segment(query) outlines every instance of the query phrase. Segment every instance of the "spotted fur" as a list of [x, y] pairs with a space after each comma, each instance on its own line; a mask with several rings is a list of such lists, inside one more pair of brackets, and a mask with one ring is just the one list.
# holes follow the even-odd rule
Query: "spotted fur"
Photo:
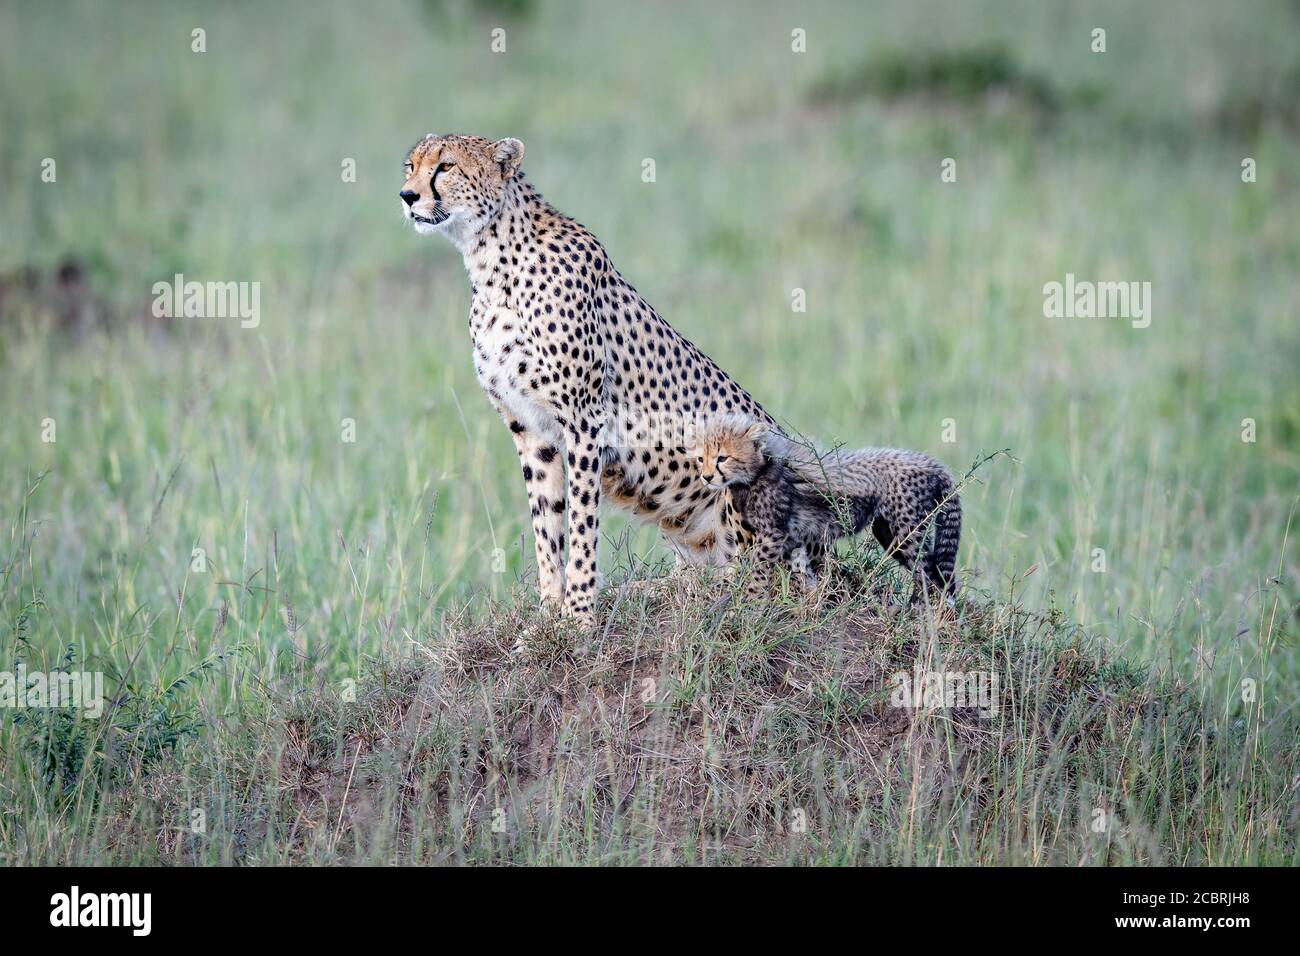
[[470, 332], [477, 379], [508, 426], [519, 457], [531, 513], [541, 597], [586, 624], [594, 620], [601, 496], [660, 528], [682, 562], [728, 564], [749, 540], [726, 489], [705, 487], [684, 447], [686, 423], [729, 411], [771, 422], [763, 408], [698, 348], [670, 326], [616, 270], [598, 239], [587, 229], [546, 202], [520, 171], [525, 146], [517, 140], [430, 134], [409, 150], [401, 196], [403, 214], [418, 232], [445, 234], [461, 251], [471, 284]]
[[[784, 562], [811, 586], [822, 569], [826, 553], [838, 537], [858, 534], [869, 527], [886, 552], [918, 578], [950, 594], [956, 591], [955, 561], [960, 539], [961, 505], [952, 476], [943, 465], [928, 456], [913, 451], [873, 448], [822, 453], [794, 442], [766, 424], [738, 416], [722, 416], [700, 432], [693, 449], [705, 481], [728, 483], [744, 524], [752, 530], [756, 543], [751, 592], [764, 591], [778, 562]], [[933, 544], [917, 562], [931, 516], [934, 524]]]

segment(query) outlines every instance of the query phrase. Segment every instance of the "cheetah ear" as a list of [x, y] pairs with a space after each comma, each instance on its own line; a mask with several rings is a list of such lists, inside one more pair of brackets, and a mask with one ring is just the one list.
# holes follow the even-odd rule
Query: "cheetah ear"
[[754, 422], [748, 426], [744, 433], [744, 437], [749, 441], [753, 443], [761, 450], [766, 450], [765, 447], [770, 434], [770, 426], [765, 422], [760, 420]]
[[771, 457], [785, 459], [790, 457], [794, 448], [794, 444], [777, 430], [765, 426], [766, 429], [759, 440], [759, 446], [765, 454]]
[[491, 145], [493, 160], [498, 166], [504, 179], [509, 180], [516, 174], [522, 161], [525, 150], [524, 145], [519, 139], [507, 137], [497, 141]]

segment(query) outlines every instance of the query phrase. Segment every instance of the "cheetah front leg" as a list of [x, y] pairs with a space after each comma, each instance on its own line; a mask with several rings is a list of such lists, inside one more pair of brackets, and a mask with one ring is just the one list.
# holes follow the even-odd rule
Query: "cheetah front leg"
[[536, 431], [529, 429], [521, 422], [506, 417], [515, 443], [528, 497], [538, 571], [538, 589], [543, 604], [559, 608], [564, 598], [564, 547], [565, 543], [564, 520], [564, 466], [556, 443]]
[[569, 548], [565, 574], [563, 613], [588, 626], [595, 624], [594, 608], [598, 590], [597, 558], [599, 534], [600, 479], [601, 467], [599, 444], [602, 425], [596, 414], [588, 413], [574, 418], [566, 427], [568, 474], [568, 528]]
[[770, 594], [776, 570], [783, 553], [783, 540], [771, 534], [761, 533], [756, 538], [752, 552], [752, 569], [746, 592], [750, 599], [762, 598]]

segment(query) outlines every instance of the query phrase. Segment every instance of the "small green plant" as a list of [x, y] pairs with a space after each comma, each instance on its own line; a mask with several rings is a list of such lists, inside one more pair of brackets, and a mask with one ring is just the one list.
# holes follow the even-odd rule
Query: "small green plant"
[[[103, 714], [95, 718], [74, 707], [50, 707], [15, 710], [14, 722], [23, 745], [44, 783], [53, 793], [67, 795], [81, 789], [128, 784], [147, 772], [166, 754], [197, 734], [203, 725], [197, 715], [197, 687], [240, 648], [236, 648], [202, 660], [160, 690], [150, 690], [117, 677], [117, 689], [104, 704]], [[51, 676], [76, 672], [77, 658], [75, 646], [70, 645]]]

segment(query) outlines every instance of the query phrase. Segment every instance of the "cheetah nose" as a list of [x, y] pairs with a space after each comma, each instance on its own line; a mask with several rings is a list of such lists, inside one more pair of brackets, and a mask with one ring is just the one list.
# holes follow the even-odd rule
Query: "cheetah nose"
[[400, 198], [405, 201], [408, 206], [412, 206], [419, 198], [419, 193], [415, 191], [407, 189], [403, 189], [399, 194]]

